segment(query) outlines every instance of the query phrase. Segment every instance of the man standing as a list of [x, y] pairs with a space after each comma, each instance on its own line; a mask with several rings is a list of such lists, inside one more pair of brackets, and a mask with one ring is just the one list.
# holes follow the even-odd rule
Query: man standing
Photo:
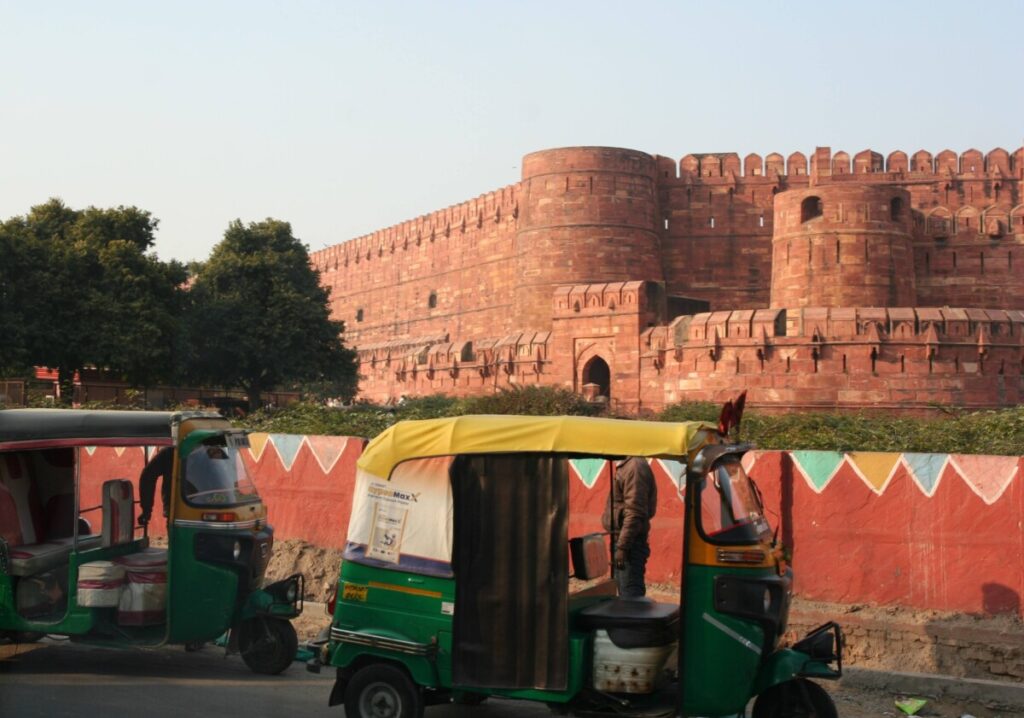
[[142, 470], [139, 481], [140, 505], [139, 525], [145, 525], [149, 523], [154, 503], [157, 479], [161, 479], [161, 495], [164, 517], [167, 518], [169, 513], [174, 453], [174, 446], [168, 446], [159, 450]]
[[615, 575], [619, 589], [619, 595], [625, 597], [645, 596], [646, 592], [644, 576], [646, 563], [650, 553], [648, 542], [650, 519], [655, 516], [657, 505], [657, 490], [652, 470], [643, 457], [629, 457], [615, 462], [611, 491], [601, 520], [605, 530], [611, 533], [614, 552]]

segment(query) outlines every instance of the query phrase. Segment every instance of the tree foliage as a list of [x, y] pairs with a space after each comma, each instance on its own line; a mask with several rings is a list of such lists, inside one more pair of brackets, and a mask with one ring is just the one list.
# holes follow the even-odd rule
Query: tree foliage
[[271, 219], [246, 225], [237, 220], [231, 223], [207, 262], [198, 267], [189, 296], [186, 327], [189, 376], [206, 383], [243, 389], [253, 408], [260, 407], [262, 394], [268, 390], [301, 385], [347, 399], [354, 395], [358, 378], [355, 355], [341, 343], [342, 323], [330, 319], [328, 291], [320, 285], [318, 273], [311, 267], [306, 247], [294, 237], [289, 223]]
[[5, 336], [4, 349], [0, 350], [0, 368], [11, 371], [38, 364], [58, 369], [64, 401], [70, 401], [74, 374], [88, 366], [99, 366], [138, 386], [170, 374], [185, 272], [180, 263], [163, 263], [150, 253], [158, 221], [147, 212], [134, 207], [71, 209], [55, 198], [45, 203], [32, 208], [27, 215], [10, 219], [0, 226], [0, 331]]

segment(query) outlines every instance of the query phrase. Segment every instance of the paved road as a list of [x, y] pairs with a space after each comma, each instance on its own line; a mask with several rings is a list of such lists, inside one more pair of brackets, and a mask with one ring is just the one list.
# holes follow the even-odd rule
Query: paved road
[[[0, 715], [4, 718], [118, 717], [177, 718], [185, 714], [193, 718], [243, 716], [247, 718], [344, 717], [343, 709], [326, 707], [333, 679], [332, 673], [310, 674], [298, 662], [281, 676], [270, 677], [253, 675], [237, 656], [225, 658], [222, 649], [210, 647], [193, 654], [178, 648], [143, 650], [112, 650], [47, 641], [33, 646], [0, 646]], [[830, 685], [842, 718], [872, 718], [898, 715], [890, 693]], [[514, 716], [550, 716], [546, 706], [521, 702], [493, 700], [479, 707], [443, 706], [428, 709], [427, 718], [510, 718]], [[938, 699], [929, 706], [929, 716], [957, 718], [969, 711], [979, 718], [1020, 714]]]
[[[326, 705], [333, 682], [333, 673], [311, 674], [298, 662], [280, 676], [255, 676], [236, 655], [225, 659], [222, 648], [208, 647], [197, 653], [186, 653], [182, 648], [114, 650], [45, 641], [37, 645], [16, 647], [0, 645], [0, 715], [4, 718], [120, 717], [179, 718], [184, 714], [193, 718], [243, 716], [247, 718], [344, 717], [342, 707], [330, 709]], [[429, 709], [430, 718], [509, 718], [513, 716], [550, 716], [546, 707], [509, 701], [495, 701], [479, 708], [448, 706]]]

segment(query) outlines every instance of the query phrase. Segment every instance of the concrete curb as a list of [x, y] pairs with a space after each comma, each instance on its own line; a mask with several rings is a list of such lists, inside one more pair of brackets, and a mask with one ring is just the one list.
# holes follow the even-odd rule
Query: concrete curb
[[1024, 684], [978, 679], [959, 678], [946, 675], [891, 672], [849, 667], [844, 667], [840, 683], [851, 687], [933, 699], [937, 701], [947, 698], [959, 701], [976, 703], [992, 709], [1013, 711], [1018, 714], [1024, 713]]

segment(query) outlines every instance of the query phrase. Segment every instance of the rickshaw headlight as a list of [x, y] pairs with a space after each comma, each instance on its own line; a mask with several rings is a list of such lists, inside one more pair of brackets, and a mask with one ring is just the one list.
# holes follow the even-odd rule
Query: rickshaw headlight
[[237, 561], [240, 558], [242, 550], [241, 542], [235, 539], [233, 546], [232, 553], [233, 559]]
[[772, 602], [772, 594], [770, 590], [766, 588], [764, 592], [763, 599], [763, 606], [765, 614], [770, 614], [771, 610]]
[[294, 581], [288, 585], [285, 596], [287, 602], [292, 603], [296, 601], [297, 595], [297, 585]]

